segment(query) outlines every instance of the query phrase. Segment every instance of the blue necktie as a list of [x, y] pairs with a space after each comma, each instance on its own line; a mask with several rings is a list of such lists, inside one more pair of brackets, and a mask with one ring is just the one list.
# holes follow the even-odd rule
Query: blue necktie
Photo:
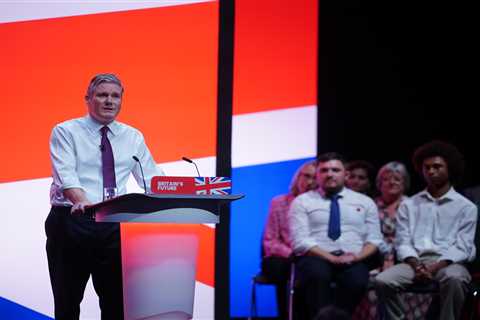
[[116, 187], [115, 167], [112, 147], [108, 138], [107, 134], [109, 129], [105, 126], [101, 128], [102, 137], [101, 140], [102, 162], [103, 184], [104, 188], [111, 187]]
[[328, 229], [328, 237], [335, 241], [336, 240], [340, 237], [341, 233], [340, 222], [340, 212], [338, 200], [341, 196], [337, 195], [339, 194], [335, 194], [330, 196], [331, 201], [330, 208], [330, 213]]

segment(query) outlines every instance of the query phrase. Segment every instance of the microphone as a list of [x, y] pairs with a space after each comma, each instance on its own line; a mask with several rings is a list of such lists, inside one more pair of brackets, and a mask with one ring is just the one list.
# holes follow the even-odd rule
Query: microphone
[[105, 151], [105, 146], [102, 144], [100, 145], [99, 146], [99, 147], [102, 153], [103, 152]]
[[141, 171], [144, 187], [144, 193], [147, 194], [147, 189], [146, 185], [145, 178], [142, 166], [140, 160], [135, 155], [131, 157], [139, 164], [139, 166]]
[[199, 178], [201, 176], [199, 172], [198, 168], [195, 162], [192, 160], [188, 158], [184, 157], [182, 157], [182, 161], [183, 160], [190, 163], [194, 164], [195, 167], [197, 172]]

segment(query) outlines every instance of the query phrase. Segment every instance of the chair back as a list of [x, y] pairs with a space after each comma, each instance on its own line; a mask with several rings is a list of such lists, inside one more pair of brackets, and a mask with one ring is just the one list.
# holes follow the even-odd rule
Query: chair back
[[469, 269], [470, 273], [474, 274], [476, 273], [480, 273], [480, 220], [480, 203], [477, 203], [477, 210], [478, 218], [477, 222], [475, 235], [474, 242], [476, 249], [476, 256], [474, 260], [467, 265], [468, 269]]

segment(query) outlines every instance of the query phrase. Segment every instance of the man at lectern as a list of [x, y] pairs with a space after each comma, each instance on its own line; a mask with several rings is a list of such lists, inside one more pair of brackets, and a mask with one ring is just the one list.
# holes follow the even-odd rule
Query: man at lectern
[[126, 184], [131, 172], [140, 186], [144, 186], [140, 165], [143, 167], [147, 186], [153, 176], [163, 174], [157, 167], [140, 131], [132, 127], [115, 120], [120, 111], [124, 89], [120, 80], [115, 74], [99, 74], [92, 79], [88, 87], [85, 98], [88, 114], [84, 117], [62, 122], [53, 128], [50, 140], [50, 151], [53, 179], [50, 194], [52, 208], [45, 223], [47, 242], [46, 246], [50, 276], [55, 301], [55, 319], [79, 319], [80, 305], [88, 279], [92, 276], [92, 280], [95, 290], [99, 297], [102, 319], [123, 319], [122, 279], [119, 223], [97, 223], [84, 215], [87, 206], [121, 194], [126, 193]]

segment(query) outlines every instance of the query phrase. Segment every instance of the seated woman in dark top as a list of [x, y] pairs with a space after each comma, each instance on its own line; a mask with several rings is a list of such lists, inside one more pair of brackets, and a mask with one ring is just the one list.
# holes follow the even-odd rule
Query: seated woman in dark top
[[373, 189], [372, 188], [373, 182], [374, 169], [373, 165], [366, 161], [362, 160], [354, 160], [356, 161], [351, 161], [346, 164], [347, 176], [346, 174], [345, 184], [348, 188], [353, 190], [367, 195], [371, 197]]

